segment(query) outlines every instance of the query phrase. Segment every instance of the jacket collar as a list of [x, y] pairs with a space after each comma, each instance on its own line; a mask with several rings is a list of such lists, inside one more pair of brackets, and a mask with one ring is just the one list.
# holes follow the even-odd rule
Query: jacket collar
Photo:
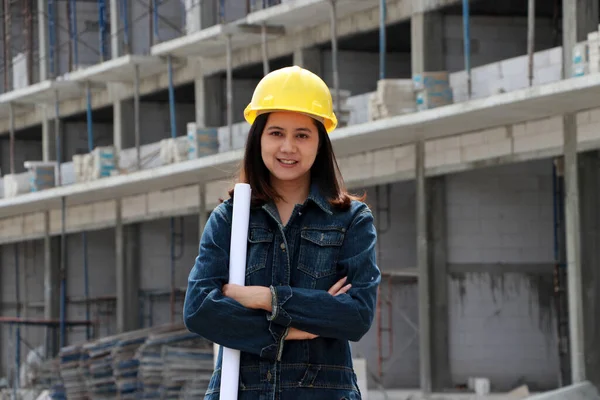
[[[308, 202], [312, 202], [317, 205], [320, 209], [329, 215], [332, 215], [333, 213], [332, 207], [327, 199], [321, 192], [317, 184], [314, 182], [311, 184], [309, 194], [306, 201], [305, 201], [304, 205], [308, 205]], [[270, 202], [263, 205], [262, 208], [268, 211], [272, 211], [276, 208], [273, 202]]]

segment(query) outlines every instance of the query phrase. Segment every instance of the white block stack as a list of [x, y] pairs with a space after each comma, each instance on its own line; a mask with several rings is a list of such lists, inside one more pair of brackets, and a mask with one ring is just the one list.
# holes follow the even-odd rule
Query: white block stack
[[22, 173], [20, 174], [6, 174], [4, 177], [4, 197], [7, 198], [15, 197], [21, 194], [28, 192], [30, 188], [29, 183], [29, 173]]
[[337, 112], [336, 95], [335, 89], [329, 88], [331, 93], [334, 107], [334, 111], [336, 112], [336, 116], [338, 120], [338, 127], [347, 126], [350, 120], [351, 108], [348, 102], [351, 93], [347, 90], [340, 89], [340, 113]]
[[91, 153], [73, 156], [73, 163], [75, 174], [75, 178], [76, 182], [85, 182], [95, 180], [106, 177], [112, 176], [118, 173], [116, 166], [115, 148], [112, 146], [103, 146], [99, 147], [96, 147]]
[[369, 119], [372, 121], [390, 117], [414, 112], [416, 111], [415, 102], [415, 95], [412, 80], [408, 79], [384, 79], [377, 82], [377, 91], [371, 94], [369, 100]]
[[413, 82], [416, 93], [416, 106], [418, 111], [431, 109], [453, 103], [453, 91], [450, 85], [450, 74], [446, 71], [436, 71], [434, 72], [425, 72], [413, 75]]
[[180, 162], [188, 159], [188, 151], [189, 145], [187, 136], [180, 136], [180, 137], [164, 139], [160, 141], [160, 158], [163, 164], [166, 165]]

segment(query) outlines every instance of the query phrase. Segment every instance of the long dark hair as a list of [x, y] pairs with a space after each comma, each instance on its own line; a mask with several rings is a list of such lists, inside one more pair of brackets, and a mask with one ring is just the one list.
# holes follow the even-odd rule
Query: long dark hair
[[[346, 190], [333, 150], [329, 136], [323, 124], [317, 120], [313, 120], [317, 128], [319, 139], [319, 148], [311, 170], [311, 182], [316, 183], [323, 196], [327, 199], [332, 206], [344, 210], [348, 209], [352, 200], [365, 201], [366, 194], [359, 196], [351, 194]], [[252, 192], [251, 206], [260, 206], [268, 202], [281, 199], [281, 197], [272, 186], [270, 180], [270, 173], [262, 160], [261, 149], [261, 137], [266, 125], [269, 114], [265, 112], [256, 118], [249, 131], [245, 148], [245, 152], [238, 178], [238, 182], [251, 184]], [[233, 187], [229, 191], [229, 196], [233, 198]]]

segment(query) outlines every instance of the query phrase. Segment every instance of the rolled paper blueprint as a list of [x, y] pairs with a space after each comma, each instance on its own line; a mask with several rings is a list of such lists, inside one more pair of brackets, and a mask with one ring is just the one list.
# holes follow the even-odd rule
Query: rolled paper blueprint
[[[234, 186], [232, 224], [230, 248], [229, 275], [229, 283], [244, 286], [245, 282], [246, 256], [247, 254], [247, 239], [249, 223], [251, 189], [249, 184], [239, 183]], [[220, 396], [220, 400], [237, 400], [240, 368], [240, 351], [223, 347], [223, 356], [221, 373]]]

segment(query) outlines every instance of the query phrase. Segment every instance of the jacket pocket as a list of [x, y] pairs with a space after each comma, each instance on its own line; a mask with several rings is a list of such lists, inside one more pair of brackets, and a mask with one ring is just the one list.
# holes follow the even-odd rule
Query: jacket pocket
[[345, 228], [308, 228], [301, 229], [301, 239], [299, 256], [298, 261], [298, 269], [306, 274], [313, 279], [316, 284], [319, 279], [329, 278], [336, 274], [337, 270], [337, 263], [341, 247], [343, 243], [345, 235]]
[[247, 257], [246, 278], [247, 284], [253, 284], [264, 283], [256, 273], [265, 269], [267, 264], [268, 254], [269, 251], [274, 238], [273, 232], [266, 228], [258, 227], [252, 227], [249, 229], [248, 240]]

